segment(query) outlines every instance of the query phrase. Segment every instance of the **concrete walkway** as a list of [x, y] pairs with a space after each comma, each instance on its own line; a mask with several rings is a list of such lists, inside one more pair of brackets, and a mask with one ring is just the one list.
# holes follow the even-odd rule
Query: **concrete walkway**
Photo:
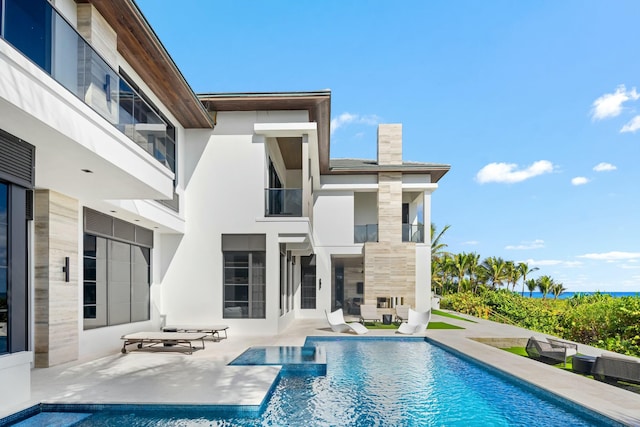
[[[324, 320], [298, 320], [281, 335], [266, 337], [238, 337], [230, 330], [228, 339], [217, 342], [206, 342], [206, 348], [189, 355], [176, 351], [133, 351], [121, 355], [119, 343], [114, 343], [114, 354], [96, 360], [75, 362], [61, 366], [32, 370], [32, 401], [18, 407], [7, 408], [0, 412], [0, 418], [38, 403], [139, 403], [260, 406], [279, 372], [278, 366], [226, 366], [250, 346], [284, 345], [301, 346], [308, 336], [335, 336]], [[427, 330], [424, 335], [434, 341], [486, 364], [515, 376], [564, 398], [630, 426], [640, 426], [640, 395], [543, 364], [527, 358], [515, 355], [475, 340], [475, 338], [527, 338], [533, 335], [544, 336], [524, 329], [469, 317], [474, 323], [433, 315], [432, 322], [444, 322], [466, 328], [458, 330]], [[579, 353], [595, 355], [603, 354], [602, 350], [580, 345]], [[391, 330], [372, 330], [367, 336], [398, 336]]]

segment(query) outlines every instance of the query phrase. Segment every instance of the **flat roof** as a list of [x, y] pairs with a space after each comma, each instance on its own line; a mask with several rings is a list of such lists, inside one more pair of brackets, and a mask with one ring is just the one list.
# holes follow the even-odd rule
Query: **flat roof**
[[431, 182], [436, 183], [450, 170], [450, 165], [431, 163], [407, 161], [397, 165], [379, 165], [376, 160], [340, 158], [340, 159], [330, 159], [330, 174], [365, 174], [385, 172], [400, 172], [404, 174], [431, 174]]

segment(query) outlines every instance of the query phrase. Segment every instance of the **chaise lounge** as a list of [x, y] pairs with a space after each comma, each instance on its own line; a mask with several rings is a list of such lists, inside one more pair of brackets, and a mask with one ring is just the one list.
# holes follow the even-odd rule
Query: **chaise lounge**
[[380, 316], [377, 311], [377, 309], [375, 305], [362, 304], [360, 307], [360, 322], [364, 324], [366, 321], [373, 322], [380, 322]]
[[409, 308], [408, 311], [408, 318], [406, 323], [401, 323], [396, 333], [407, 334], [414, 334], [423, 332], [427, 327], [431, 317], [431, 310], [424, 312], [418, 312]]
[[177, 346], [188, 349], [187, 354], [192, 354], [194, 349], [192, 342], [200, 340], [202, 344], [202, 349], [204, 349], [204, 339], [207, 335], [206, 333], [186, 332], [138, 332], [136, 333], [128, 334], [121, 337], [124, 341], [123, 346], [121, 351], [123, 354], [127, 352], [127, 345], [136, 344], [138, 349], [162, 346], [161, 348]]
[[354, 332], [359, 335], [367, 333], [369, 330], [365, 326], [358, 322], [350, 322], [348, 323], [345, 321], [342, 309], [339, 309], [335, 311], [330, 313], [325, 310], [325, 313], [329, 324], [334, 332]]
[[547, 363], [554, 363], [563, 362], [566, 367], [567, 358], [577, 354], [577, 344], [550, 338], [544, 339], [539, 339], [535, 337], [531, 337], [527, 342], [525, 350], [528, 356], [537, 360]]
[[623, 381], [636, 384], [640, 384], [640, 359], [633, 360], [635, 359], [620, 356], [606, 355], [602, 355], [597, 357], [591, 372], [596, 380], [607, 382]]

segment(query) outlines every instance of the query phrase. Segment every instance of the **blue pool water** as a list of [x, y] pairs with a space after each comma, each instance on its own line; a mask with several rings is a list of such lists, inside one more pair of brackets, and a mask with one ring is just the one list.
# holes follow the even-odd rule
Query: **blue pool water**
[[482, 367], [422, 339], [332, 338], [309, 337], [304, 347], [321, 347], [327, 362], [326, 376], [295, 373], [282, 374], [263, 412], [258, 416], [241, 416], [237, 414], [208, 414], [198, 410], [162, 412], [127, 410], [97, 412], [74, 426], [263, 426], [537, 426], [594, 426], [619, 425], [557, 398]]

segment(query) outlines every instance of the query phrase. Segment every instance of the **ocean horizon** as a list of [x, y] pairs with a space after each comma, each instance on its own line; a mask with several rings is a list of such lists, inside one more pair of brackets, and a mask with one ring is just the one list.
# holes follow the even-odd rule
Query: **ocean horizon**
[[[613, 297], [622, 297], [635, 296], [640, 297], [640, 291], [623, 292], [621, 291], [566, 291], [558, 296], [558, 299], [567, 299], [579, 294], [584, 295], [590, 295], [599, 293], [602, 294], [607, 294]], [[533, 298], [542, 298], [542, 292], [533, 292], [531, 296]], [[547, 295], [547, 299], [553, 299], [554, 295], [550, 291]], [[530, 293], [526, 289], [523, 296], [529, 297]], [[518, 293], [522, 293], [520, 290]]]

